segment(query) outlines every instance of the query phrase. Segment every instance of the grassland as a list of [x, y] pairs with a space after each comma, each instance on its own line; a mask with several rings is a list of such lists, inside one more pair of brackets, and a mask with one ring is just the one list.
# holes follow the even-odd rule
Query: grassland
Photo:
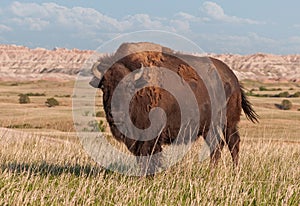
[[[293, 104], [292, 110], [285, 111], [277, 109], [273, 104], [280, 104], [283, 98], [249, 97], [261, 119], [260, 124], [252, 124], [243, 117], [239, 127], [242, 138], [241, 147], [240, 167], [233, 171], [227, 148], [224, 149], [221, 162], [214, 170], [209, 170], [209, 159], [199, 163], [199, 151], [203, 141], [197, 141], [190, 152], [186, 155], [183, 161], [151, 178], [132, 177], [111, 172], [93, 162], [83, 149], [73, 129], [71, 101], [73, 82], [51, 82], [39, 81], [37, 82], [18, 83], [10, 82], [0, 83], [0, 127], [5, 128], [9, 127], [14, 129], [0, 129], [0, 205], [138, 205], [300, 205], [300, 139], [299, 135], [300, 115], [300, 98], [288, 98]], [[300, 91], [299, 84], [263, 84], [246, 80], [243, 85], [249, 90], [257, 88], [262, 85], [268, 88], [275, 88], [279, 87], [284, 91]], [[30, 96], [31, 104], [18, 104], [18, 93], [42, 93], [46, 96]], [[55, 97], [60, 102], [60, 106], [49, 108], [43, 103], [50, 97]], [[266, 93], [266, 91], [257, 91], [257, 93]]]

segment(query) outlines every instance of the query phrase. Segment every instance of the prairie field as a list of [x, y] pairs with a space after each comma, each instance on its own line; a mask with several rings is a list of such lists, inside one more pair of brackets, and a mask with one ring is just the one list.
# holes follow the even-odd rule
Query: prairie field
[[[247, 81], [242, 82], [247, 92], [251, 91], [257, 95], [248, 96], [256, 111], [260, 116], [260, 124], [254, 124], [248, 121], [243, 114], [239, 127], [241, 138], [240, 163], [238, 168], [232, 168], [232, 164], [228, 149], [224, 148], [221, 160], [217, 167], [212, 170], [209, 166], [209, 159], [199, 162], [199, 151], [204, 142], [201, 138], [196, 142], [182, 161], [150, 178], [129, 176], [110, 171], [95, 163], [87, 154], [80, 143], [73, 126], [72, 111], [72, 95], [74, 82], [60, 82], [38, 81], [34, 82], [0, 82], [0, 205], [296, 205], [300, 205], [300, 97], [270, 97], [263, 94], [273, 95], [282, 92], [296, 93], [300, 91], [300, 86], [296, 83], [284, 83], [276, 84]], [[293, 104], [290, 110], [281, 110], [274, 104], [281, 104], [283, 99], [287, 99]], [[45, 106], [46, 99], [52, 97], [58, 100], [60, 106], [50, 107]], [[19, 104], [19, 94], [28, 94], [31, 103], [25, 104]], [[101, 112], [101, 103], [97, 104]], [[104, 116], [99, 117], [104, 121]]]

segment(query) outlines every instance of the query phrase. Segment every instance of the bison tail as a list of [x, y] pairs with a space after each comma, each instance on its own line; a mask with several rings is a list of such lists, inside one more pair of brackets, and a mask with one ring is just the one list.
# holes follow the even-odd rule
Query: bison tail
[[242, 87], [241, 88], [242, 104], [242, 108], [246, 116], [246, 118], [254, 123], [258, 123], [259, 122], [258, 118], [259, 120], [259, 115], [255, 112], [252, 106], [252, 105], [247, 98], [247, 97]]

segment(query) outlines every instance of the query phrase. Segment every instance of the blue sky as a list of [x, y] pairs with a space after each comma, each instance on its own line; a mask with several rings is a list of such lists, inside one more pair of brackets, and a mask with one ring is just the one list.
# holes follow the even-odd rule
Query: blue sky
[[172, 32], [185, 36], [198, 44], [205, 52], [250, 54], [259, 52], [264, 53], [287, 54], [300, 53], [300, 1], [296, 0], [283, 1], [265, 0], [240, 1], [226, 0], [205, 1], [195, 0], [185, 1], [179, 0], [167, 1], [151, 0], [153, 1], [135, 0], [127, 1], [71, 0], [59, 1], [55, 0], [49, 1], [42, 0], [38, 1], [29, 0], [21, 1], [0, 0], [0, 44], [11, 44], [24, 45], [32, 48], [43, 47], [50, 49], [57, 47], [88, 49], [95, 49], [105, 42], [122, 34], [142, 30], [160, 30]]

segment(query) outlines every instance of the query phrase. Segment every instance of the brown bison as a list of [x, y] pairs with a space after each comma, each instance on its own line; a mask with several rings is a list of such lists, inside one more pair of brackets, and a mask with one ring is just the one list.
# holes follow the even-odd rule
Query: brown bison
[[[153, 173], [161, 164], [160, 158], [151, 158], [151, 156], [162, 152], [162, 146], [174, 143], [174, 141], [181, 142], [187, 142], [191, 140], [191, 133], [186, 134], [181, 140], [176, 139], [182, 127], [182, 123], [181, 119], [182, 115], [180, 106], [174, 95], [165, 89], [154, 85], [159, 85], [161, 81], [168, 78], [165, 73], [159, 73], [160, 68], [166, 68], [178, 75], [182, 82], [186, 82], [190, 88], [196, 100], [196, 108], [188, 108], [192, 113], [198, 111], [200, 115], [197, 120], [197, 126], [190, 121], [190, 127], [196, 131], [196, 137], [203, 136], [210, 148], [211, 163], [216, 164], [221, 155], [221, 151], [225, 143], [227, 144], [235, 167], [238, 163], [240, 137], [237, 127], [240, 117], [242, 108], [247, 118], [253, 122], [258, 122], [258, 116], [253, 109], [236, 77], [229, 67], [221, 61], [210, 57], [199, 57], [175, 52], [168, 48], [152, 43], [140, 42], [142, 43], [125, 43], [120, 46], [114, 55], [107, 56], [99, 59], [94, 65], [92, 69], [94, 77], [90, 83], [94, 87], [103, 89], [103, 103], [106, 116], [108, 122], [112, 133], [115, 139], [124, 143], [130, 152], [137, 156], [137, 160], [141, 161], [141, 157], [150, 157], [144, 172], [147, 174]], [[151, 121], [151, 110], [158, 107], [163, 110], [166, 118], [166, 122], [159, 132], [155, 132], [156, 136], [150, 139], [146, 137], [132, 137], [135, 133], [128, 135], [124, 131], [120, 131], [118, 125], [128, 118], [138, 129], [145, 130], [156, 121]], [[214, 89], [214, 84], [218, 84], [214, 77], [209, 76], [209, 70], [215, 70], [218, 74], [224, 95], [225, 109], [223, 113], [226, 113], [224, 123], [218, 126], [215, 125], [212, 115], [213, 111], [212, 100], [204, 78], [211, 78], [210, 83]], [[115, 91], [122, 80], [130, 73], [134, 73], [134, 78], [126, 85], [140, 88], [132, 97], [127, 108], [129, 117], [122, 116], [123, 106], [127, 103], [120, 99], [115, 103], [114, 112], [112, 111], [113, 97]], [[195, 69], [207, 72], [208, 76], [204, 77], [198, 74]], [[167, 80], [172, 83], [174, 88], [179, 88], [180, 82], [174, 82]], [[153, 73], [143, 68], [153, 68], [159, 72]], [[155, 84], [146, 86], [150, 81]], [[127, 95], [125, 89], [123, 95]], [[221, 111], [217, 111], [220, 116]], [[215, 135], [219, 138], [211, 137]], [[145, 162], [140, 163], [145, 166]]]

